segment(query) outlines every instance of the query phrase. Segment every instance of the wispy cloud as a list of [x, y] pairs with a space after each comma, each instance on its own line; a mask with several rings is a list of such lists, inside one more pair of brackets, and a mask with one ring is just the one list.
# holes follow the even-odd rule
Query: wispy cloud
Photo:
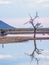
[[6, 55], [0, 54], [0, 59], [7, 59], [12, 58], [14, 57], [10, 55]]
[[45, 5], [42, 6], [44, 7], [49, 7], [49, 4], [45, 4]]
[[21, 0], [21, 2], [28, 3], [42, 3], [49, 2], [49, 0]]
[[[27, 62], [25, 63], [19, 63], [19, 65], [36, 65], [36, 62], [31, 62], [33, 63]], [[47, 62], [42, 62], [40, 63], [39, 61], [40, 65], [49, 65], [49, 64], [48, 60]]]
[[41, 55], [37, 55], [36, 57], [42, 59], [48, 59], [49, 61], [49, 50], [45, 50], [41, 52], [43, 53]]
[[43, 53], [49, 53], [49, 50], [44, 50]]
[[15, 55], [4, 54], [0, 54], [0, 59], [17, 59], [15, 60], [19, 59], [23, 59], [25, 57], [23, 56], [18, 56], [20, 55], [15, 56]]
[[[31, 62], [33, 63], [27, 62], [25, 63], [19, 63], [19, 65], [37, 65], [36, 62]], [[40, 63], [39, 61], [39, 65], [49, 65], [49, 64], [48, 60], [47, 62], [42, 62]]]
[[19, 65], [36, 65], [33, 63], [30, 64], [29, 62], [25, 62], [27, 63], [22, 63], [20, 64], [19, 62]]
[[49, 2], [49, 0], [35, 0], [36, 3], [42, 3]]
[[40, 65], [49, 65], [49, 64], [48, 60], [47, 62], [44, 62]]
[[7, 0], [0, 0], [0, 4], [11, 4], [12, 2], [13, 1]]
[[43, 59], [49, 59], [49, 56], [47, 55], [39, 55], [36, 57]]
[[[24, 3], [28, 6], [34, 8], [38, 8], [49, 7], [47, 6], [48, 4], [49, 0], [21, 0], [21, 4], [23, 1], [23, 5]], [[46, 4], [47, 2], [47, 5]]]

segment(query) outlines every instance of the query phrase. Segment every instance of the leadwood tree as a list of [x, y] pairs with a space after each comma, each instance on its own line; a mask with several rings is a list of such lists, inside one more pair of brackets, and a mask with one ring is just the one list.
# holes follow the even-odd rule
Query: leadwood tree
[[32, 26], [34, 30], [34, 49], [32, 53], [31, 54], [25, 53], [26, 54], [30, 56], [31, 58], [31, 60], [32, 62], [34, 58], [37, 62], [37, 65], [38, 65], [38, 61], [40, 60], [36, 57], [36, 53], [37, 55], [41, 54], [42, 49], [38, 49], [37, 47], [36, 40], [36, 32], [38, 29], [42, 27], [41, 24], [42, 23], [38, 23], [34, 24], [34, 20], [39, 17], [37, 12], [36, 11], [36, 15], [33, 19], [30, 15], [30, 20], [27, 22], [23, 24], [27, 24], [29, 22]]

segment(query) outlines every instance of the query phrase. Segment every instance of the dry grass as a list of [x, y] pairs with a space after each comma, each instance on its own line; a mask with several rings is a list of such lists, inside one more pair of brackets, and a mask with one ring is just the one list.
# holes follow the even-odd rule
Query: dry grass
[[[14, 36], [16, 37], [12, 36], [13, 37], [9, 36], [0, 36], [0, 44], [4, 43], [3, 44], [9, 43], [20, 42], [24, 42], [30, 40], [34, 40], [34, 37], [30, 36]], [[36, 40], [49, 40], [49, 37], [37, 37]]]
[[0, 35], [0, 44], [3, 43], [11, 43], [18, 42], [22, 42], [30, 40], [32, 40], [32, 37], [24, 37], [20, 36], [22, 37], [18, 36], [14, 37], [8, 37], [10, 36], [6, 37], [7, 36], [1, 37]]

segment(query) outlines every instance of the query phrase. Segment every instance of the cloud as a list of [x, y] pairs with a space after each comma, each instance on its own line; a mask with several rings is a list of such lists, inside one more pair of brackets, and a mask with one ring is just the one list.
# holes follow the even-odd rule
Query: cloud
[[49, 4], [45, 4], [45, 5], [42, 6], [44, 7], [49, 7]]
[[[30, 62], [19, 63], [19, 65], [37, 65], [35, 60], [35, 62], [34, 63], [34, 60], [31, 64]], [[49, 65], [49, 64], [48, 60], [47, 62], [39, 62], [40, 65]]]
[[26, 62], [23, 63], [19, 63], [19, 65], [37, 65], [33, 63], [35, 62], [31, 63], [26, 61]]
[[49, 56], [47, 55], [38, 55], [37, 58], [44, 59], [49, 59]]
[[40, 65], [49, 65], [49, 62], [44, 62]]
[[12, 2], [13, 1], [7, 0], [0, 0], [0, 4], [11, 4]]
[[36, 3], [42, 3], [49, 2], [49, 0], [35, 0]]
[[49, 50], [44, 50], [43, 53], [49, 53]]
[[49, 0], [21, 0], [21, 2], [28, 3], [42, 3], [49, 2]]
[[[47, 7], [47, 6], [49, 3], [48, 4], [49, 0], [21, 0], [20, 2], [24, 5], [29, 8], [42, 8]], [[17, 2], [19, 2], [18, 0]], [[47, 4], [47, 5], [46, 6], [46, 4]]]
[[44, 59], [48, 59], [49, 61], [49, 50], [45, 50], [41, 52], [43, 53], [39, 55], [36, 55], [37, 58]]
[[10, 55], [6, 55], [0, 54], [0, 59], [7, 59], [12, 58], [14, 57]]
[[0, 59], [17, 59], [15, 60], [24, 58], [24, 56], [16, 55], [18, 56], [12, 55], [4, 54], [0, 54]]

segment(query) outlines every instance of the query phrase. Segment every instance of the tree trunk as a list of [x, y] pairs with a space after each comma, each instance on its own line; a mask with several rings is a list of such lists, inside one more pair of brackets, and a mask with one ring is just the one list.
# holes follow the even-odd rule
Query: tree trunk
[[34, 45], [36, 51], [36, 30], [34, 28]]

